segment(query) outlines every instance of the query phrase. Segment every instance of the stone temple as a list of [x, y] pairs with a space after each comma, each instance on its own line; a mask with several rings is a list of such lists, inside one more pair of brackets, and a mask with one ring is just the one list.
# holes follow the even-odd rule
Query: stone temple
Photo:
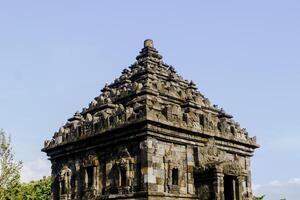
[[53, 179], [52, 194], [52, 200], [89, 199], [166, 199], [237, 200], [252, 199], [250, 159], [258, 146], [255, 137], [249, 137], [247, 131], [234, 121], [232, 116], [211, 103], [205, 96], [198, 91], [195, 83], [184, 80], [173, 67], [163, 62], [162, 57], [154, 47], [152, 40], [146, 40], [143, 48], [136, 58], [136, 62], [128, 68], [124, 69], [120, 77], [110, 84], [106, 84], [100, 95], [92, 100], [88, 107], [76, 113], [56, 132], [51, 140], [45, 141], [43, 150], [50, 158], [52, 165], [52, 175]]

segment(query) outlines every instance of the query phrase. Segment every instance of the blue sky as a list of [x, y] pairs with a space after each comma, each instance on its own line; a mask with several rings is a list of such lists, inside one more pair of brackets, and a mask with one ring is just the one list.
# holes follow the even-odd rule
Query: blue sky
[[111, 82], [128, 66], [133, 63], [146, 38], [153, 38], [156, 47], [164, 57], [165, 62], [173, 65], [184, 78], [194, 80], [202, 93], [229, 113], [233, 114], [242, 127], [246, 127], [252, 136], [256, 136], [261, 147], [252, 159], [253, 179], [257, 193], [267, 193], [270, 199], [279, 197], [278, 190], [289, 199], [296, 199], [296, 192], [290, 192], [293, 187], [300, 191], [300, 156], [299, 152], [300, 148], [300, 104], [300, 36], [300, 1], [257, 1], [105, 1], [34, 1], [0, 1], [0, 127], [11, 135], [17, 159], [24, 160], [24, 180], [40, 177], [50, 170], [44, 154], [40, 152], [44, 139], [50, 139], [53, 133], [76, 111], [87, 105], [100, 91], [106, 82]]

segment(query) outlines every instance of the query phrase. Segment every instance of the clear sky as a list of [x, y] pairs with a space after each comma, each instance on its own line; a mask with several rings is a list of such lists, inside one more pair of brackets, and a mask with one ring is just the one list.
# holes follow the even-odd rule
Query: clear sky
[[24, 160], [23, 180], [29, 180], [49, 173], [50, 169], [44, 154], [40, 152], [44, 140], [51, 138], [54, 132], [76, 111], [87, 105], [100, 91], [106, 82], [111, 82], [118, 77], [123, 69], [133, 63], [146, 38], [153, 39], [156, 47], [164, 57], [165, 62], [173, 65], [184, 78], [194, 80], [203, 94], [235, 117], [242, 127], [246, 127], [252, 136], [256, 136], [261, 147], [254, 155], [252, 162], [254, 188], [257, 194], [266, 193], [270, 199], [282, 197], [296, 200], [300, 190], [300, 104], [300, 5], [299, 1], [256, 0], [250, 1], [108, 1], [79, 1], [73, 0], [57, 1], [15, 1], [0, 1], [0, 127], [12, 136], [13, 144], [17, 159]]

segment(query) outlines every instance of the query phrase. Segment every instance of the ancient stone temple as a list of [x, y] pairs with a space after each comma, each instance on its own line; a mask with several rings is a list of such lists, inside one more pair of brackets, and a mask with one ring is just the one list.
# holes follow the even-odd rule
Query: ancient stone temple
[[216, 105], [212, 105], [208, 99], [198, 91], [195, 83], [184, 80], [173, 67], [163, 62], [162, 57], [154, 47], [152, 40], [145, 40], [143, 49], [136, 58], [136, 62], [128, 68], [124, 69], [120, 77], [110, 84], [106, 84], [100, 95], [94, 98], [87, 108], [83, 108], [82, 112], [77, 112], [56, 132], [51, 140], [45, 142], [43, 150], [50, 158], [52, 165], [52, 175], [54, 180], [52, 190], [52, 199], [57, 200], [82, 199], [189, 199], [214, 200], [241, 200], [252, 199], [250, 163], [250, 159], [254, 151], [258, 146], [255, 138], [249, 137], [247, 131], [234, 121], [232, 117]]

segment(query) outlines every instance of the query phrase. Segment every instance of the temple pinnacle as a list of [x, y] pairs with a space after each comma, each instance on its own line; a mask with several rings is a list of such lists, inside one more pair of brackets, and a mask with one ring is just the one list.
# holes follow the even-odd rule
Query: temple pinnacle
[[152, 47], [153, 48], [154, 47], [153, 42], [154, 41], [150, 39], [146, 39], [144, 42], [144, 47]]

